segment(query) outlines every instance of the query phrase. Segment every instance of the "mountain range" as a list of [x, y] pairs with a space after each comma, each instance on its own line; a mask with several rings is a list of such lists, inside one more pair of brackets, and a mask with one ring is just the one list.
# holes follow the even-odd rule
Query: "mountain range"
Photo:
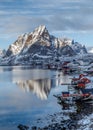
[[52, 35], [50, 35], [47, 29], [44, 25], [40, 25], [40, 26], [36, 28], [33, 32], [27, 33], [24, 34], [19, 36], [17, 40], [12, 44], [9, 47], [6, 51], [6, 54], [5, 52], [0, 56], [2, 57], [0, 61], [1, 61], [0, 64], [3, 65], [7, 65], [28, 64], [28, 63], [30, 64], [32, 60], [50, 58], [50, 57], [52, 58], [64, 56], [71, 56], [80, 54], [84, 54], [87, 53], [86, 47], [81, 45], [80, 43], [76, 42], [73, 40], [66, 38], [58, 38]]

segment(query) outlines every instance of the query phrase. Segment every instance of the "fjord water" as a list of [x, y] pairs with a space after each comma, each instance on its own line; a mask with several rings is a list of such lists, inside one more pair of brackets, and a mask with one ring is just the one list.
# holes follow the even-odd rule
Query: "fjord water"
[[[20, 124], [24, 124], [29, 126], [38, 125], [37, 120], [44, 119], [49, 115], [53, 114], [57, 112], [61, 111], [61, 107], [57, 104], [57, 101], [53, 95], [54, 94], [60, 93], [62, 89], [62, 86], [59, 85], [63, 82], [69, 82], [69, 76], [63, 76], [62, 72], [46, 70], [38, 69], [31, 69], [30, 67], [6, 66], [1, 66], [0, 69], [0, 130], [15, 130], [19, 129], [16, 127]], [[39, 124], [42, 125], [42, 124], [43, 123]], [[60, 74], [60, 78], [59, 76]]]

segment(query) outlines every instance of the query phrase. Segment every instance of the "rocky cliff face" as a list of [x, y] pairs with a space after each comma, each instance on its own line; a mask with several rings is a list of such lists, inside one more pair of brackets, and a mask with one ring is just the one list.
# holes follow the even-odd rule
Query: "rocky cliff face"
[[10, 45], [6, 53], [4, 60], [1, 62], [4, 64], [11, 64], [9, 63], [15, 64], [17, 63], [25, 60], [29, 62], [34, 55], [43, 56], [54, 56], [54, 54], [59, 56], [66, 55], [75, 55], [81, 53], [87, 53], [86, 48], [81, 45], [82, 44], [77, 43], [72, 40], [65, 38], [60, 39], [55, 37], [55, 36], [50, 35], [48, 31], [44, 25], [41, 25], [32, 32], [30, 33], [26, 33], [18, 37], [18, 38], [14, 43]]

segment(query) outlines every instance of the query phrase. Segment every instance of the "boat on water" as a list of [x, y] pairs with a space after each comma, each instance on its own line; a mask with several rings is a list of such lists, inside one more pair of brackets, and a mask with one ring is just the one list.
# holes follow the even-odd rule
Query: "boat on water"
[[[62, 92], [62, 94], [58, 95], [54, 95], [56, 98], [62, 102], [75, 101], [80, 101], [78, 100], [83, 101], [93, 100], [93, 93], [81, 91], [81, 93], [71, 94], [68, 93], [70, 92]], [[89, 89], [90, 91], [92, 90], [90, 89]]]
[[84, 89], [80, 89], [80, 90], [84, 96], [82, 99], [84, 101], [89, 100], [93, 100], [93, 88], [86, 88]]
[[78, 78], [72, 78], [71, 84], [68, 85], [68, 87], [67, 91], [62, 91], [61, 94], [54, 96], [58, 98], [58, 100], [62, 101], [63, 102], [72, 100], [73, 101], [80, 101], [78, 100], [83, 101], [93, 100], [93, 84], [89, 78], [87, 77], [85, 76], [87, 75], [81, 74], [80, 74]]

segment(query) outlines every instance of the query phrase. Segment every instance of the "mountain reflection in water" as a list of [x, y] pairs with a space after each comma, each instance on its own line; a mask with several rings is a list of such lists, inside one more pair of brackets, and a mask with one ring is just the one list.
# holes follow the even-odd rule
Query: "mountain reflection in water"
[[51, 80], [49, 79], [40, 79], [38, 80], [33, 80], [19, 81], [16, 83], [18, 86], [27, 92], [31, 92], [30, 91], [37, 95], [37, 97], [41, 98], [42, 100], [47, 99], [48, 96], [51, 88]]
[[50, 79], [46, 78], [46, 79], [31, 80], [23, 80], [25, 81], [22, 80], [16, 81], [17, 86], [18, 86], [26, 92], [32, 92], [38, 96], [36, 97], [38, 97], [42, 100], [46, 100], [50, 92], [51, 88], [52, 88], [59, 85], [61, 82], [59, 79], [54, 80], [56, 79]]
[[[21, 69], [21, 67], [12, 67], [3, 66], [5, 67], [0, 67], [0, 118], [0, 130], [16, 130], [17, 125], [20, 124], [37, 125], [45, 125], [47, 119], [45, 117], [54, 113], [61, 111], [61, 109], [57, 103], [53, 94], [57, 94], [61, 92], [63, 87], [64, 86], [59, 86], [62, 84], [60, 83], [70, 82], [70, 76], [66, 75], [65, 77], [62, 72], [56, 71], [45, 70], [37, 69]], [[44, 120], [45, 118], [44, 123], [37, 124], [37, 119], [40, 118], [42, 119], [43, 116]]]

